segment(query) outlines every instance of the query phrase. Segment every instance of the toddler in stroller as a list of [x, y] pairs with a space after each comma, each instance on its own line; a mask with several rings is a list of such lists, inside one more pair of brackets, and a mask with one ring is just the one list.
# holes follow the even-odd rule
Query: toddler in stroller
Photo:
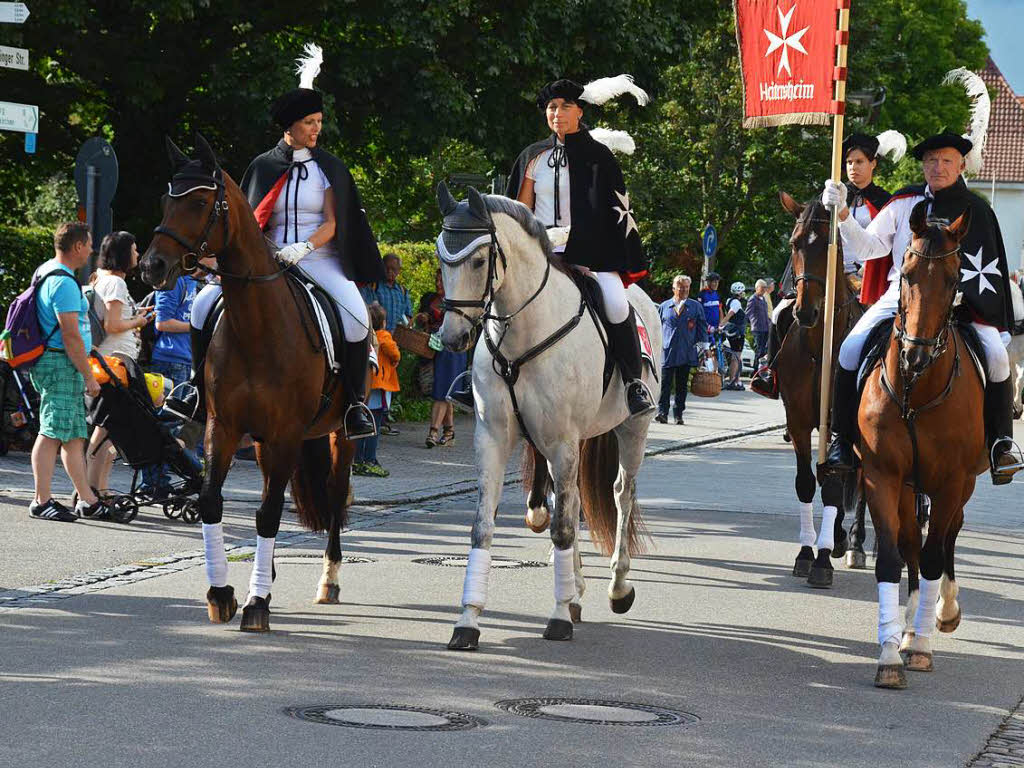
[[[140, 506], [160, 504], [167, 518], [179, 517], [186, 523], [196, 523], [199, 519], [198, 506], [194, 497], [202, 485], [202, 464], [173, 434], [182, 421], [161, 408], [165, 394], [164, 378], [156, 374], [144, 374], [134, 360], [117, 355], [106, 357], [93, 353], [90, 361], [100, 385], [100, 393], [88, 403], [88, 421], [91, 426], [105, 428], [109, 439], [124, 463], [134, 470], [130, 491], [126, 493], [111, 492], [103, 495], [112, 518], [119, 522], [130, 522], [138, 513]], [[142, 469], [155, 464], [167, 464], [180, 481], [172, 482], [170, 495], [156, 500], [141, 487], [140, 480]]]

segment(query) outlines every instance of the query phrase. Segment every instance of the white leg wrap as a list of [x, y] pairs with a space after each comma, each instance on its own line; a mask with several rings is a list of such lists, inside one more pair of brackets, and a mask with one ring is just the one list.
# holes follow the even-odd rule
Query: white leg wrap
[[489, 574], [491, 566], [491, 555], [488, 549], [472, 548], [469, 553], [462, 600], [462, 606], [474, 606], [482, 610], [486, 606]]
[[838, 511], [837, 507], [828, 505], [824, 507], [821, 524], [817, 540], [817, 547], [819, 550], [823, 549], [832, 550], [834, 546], [834, 527]]
[[266, 598], [270, 594], [272, 582], [273, 559], [275, 543], [275, 538], [266, 538], [257, 536], [257, 546], [250, 581], [248, 598], [257, 597]]
[[574, 565], [574, 556], [573, 549], [560, 550], [556, 548], [553, 553], [555, 589], [555, 600], [560, 603], [568, 601], [576, 595]]
[[921, 578], [920, 583], [920, 597], [914, 619], [914, 630], [917, 635], [923, 637], [930, 637], [935, 629], [936, 619], [937, 601], [941, 579], [931, 580]]
[[227, 585], [227, 574], [228, 568], [224, 542], [223, 523], [209, 524], [203, 523], [202, 527], [205, 555], [205, 567], [209, 586], [222, 587]]
[[899, 644], [902, 632], [899, 619], [899, 583], [878, 582], [878, 604], [879, 608], [878, 637], [880, 645], [888, 643]]
[[801, 503], [800, 508], [800, 542], [801, 546], [814, 546], [816, 538], [816, 532], [814, 526], [813, 503]]

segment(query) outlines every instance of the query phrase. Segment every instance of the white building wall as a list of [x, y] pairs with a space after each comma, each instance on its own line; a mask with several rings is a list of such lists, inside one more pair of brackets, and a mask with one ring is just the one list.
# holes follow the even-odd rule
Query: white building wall
[[1002, 234], [1010, 272], [1024, 268], [1024, 183], [996, 183], [994, 191], [990, 182], [980, 181], [970, 181], [969, 186], [989, 200], [996, 214]]

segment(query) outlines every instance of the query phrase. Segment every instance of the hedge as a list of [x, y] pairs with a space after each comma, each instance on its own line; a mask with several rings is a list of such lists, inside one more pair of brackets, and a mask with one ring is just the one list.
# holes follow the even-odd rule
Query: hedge
[[39, 265], [53, 257], [53, 233], [49, 229], [0, 225], [0, 305], [6, 318], [6, 309], [10, 302], [28, 286], [34, 272]]

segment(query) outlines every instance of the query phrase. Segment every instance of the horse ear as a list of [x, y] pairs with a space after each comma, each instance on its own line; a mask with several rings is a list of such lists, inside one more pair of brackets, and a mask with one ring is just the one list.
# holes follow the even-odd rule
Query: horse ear
[[928, 228], [927, 213], [928, 205], [927, 201], [923, 200], [914, 206], [910, 216], [909, 222], [912, 232], [919, 237], [924, 235]]
[[210, 145], [200, 133], [196, 131], [195, 138], [195, 143], [197, 154], [197, 159], [199, 159], [204, 169], [212, 172], [217, 170], [219, 166], [214, 152]]
[[798, 218], [802, 213], [804, 209], [803, 205], [797, 202], [794, 198], [784, 191], [780, 191], [779, 196], [780, 202], [783, 208], [791, 214], [794, 218]]
[[469, 196], [468, 196], [470, 211], [475, 217], [482, 221], [488, 221], [490, 218], [488, 210], [482, 194], [473, 187], [469, 187]]
[[947, 233], [959, 244], [966, 235], [970, 226], [971, 216], [971, 209], [967, 208], [961, 215], [946, 228]]
[[165, 136], [165, 142], [171, 167], [173, 172], [177, 171], [187, 163], [189, 159], [175, 143], [171, 140], [169, 136]]
[[453, 212], [457, 207], [457, 203], [451, 194], [445, 182], [442, 180], [438, 185], [436, 194], [438, 205], [442, 216], [447, 216]]

